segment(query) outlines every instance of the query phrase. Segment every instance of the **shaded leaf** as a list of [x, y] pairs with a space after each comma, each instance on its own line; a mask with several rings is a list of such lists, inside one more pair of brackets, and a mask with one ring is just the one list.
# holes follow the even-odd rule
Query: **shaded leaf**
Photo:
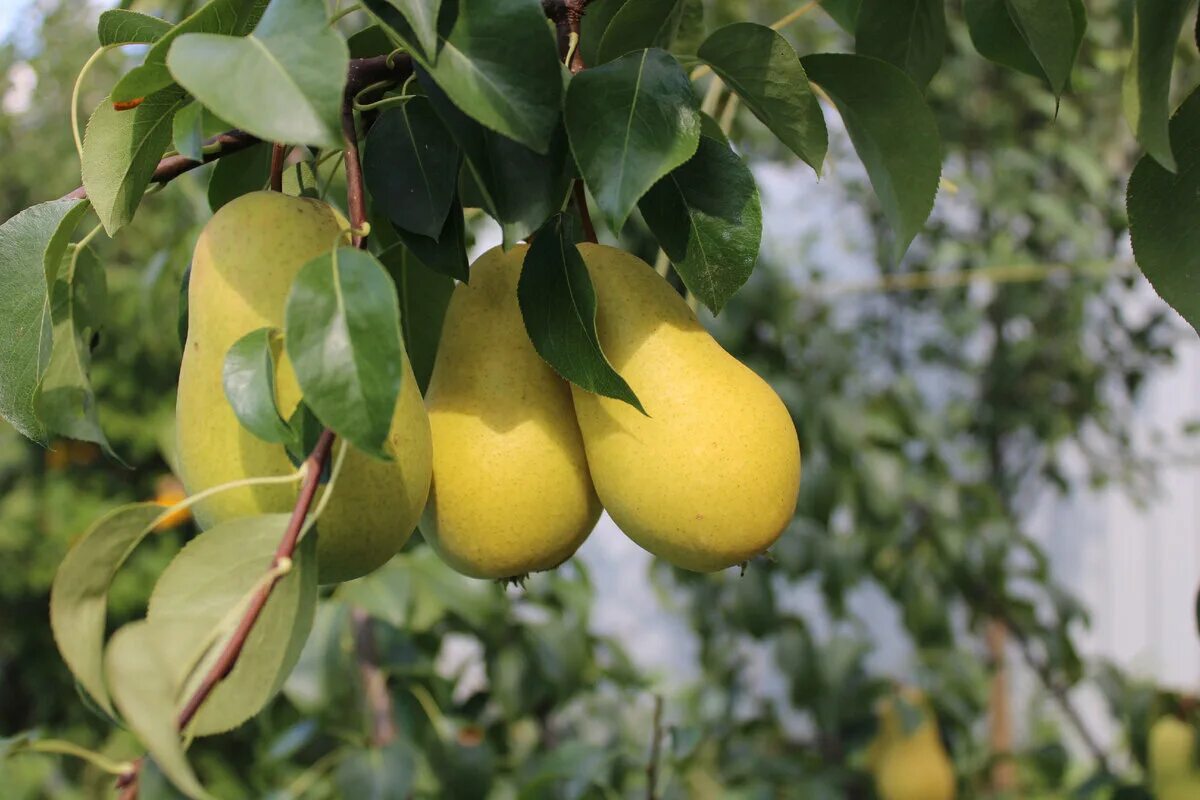
[[596, 298], [589, 274], [576, 245], [578, 237], [569, 231], [565, 215], [559, 214], [552, 218], [537, 232], [525, 256], [518, 286], [518, 299], [526, 330], [537, 352], [562, 377], [589, 391], [626, 402], [645, 413], [634, 392], [609, 363], [602, 350], [596, 330]]
[[363, 164], [366, 183], [373, 202], [397, 227], [438, 240], [456, 192], [460, 155], [457, 147], [426, 98], [417, 97], [382, 113], [372, 126], [367, 136]]
[[1138, 265], [1159, 295], [1167, 302], [1195, 329], [1200, 333], [1200, 227], [1195, 223], [1200, 217], [1200, 90], [1195, 90], [1182, 105], [1171, 120], [1169, 134], [1178, 168], [1177, 173], [1172, 174], [1150, 155], [1143, 156], [1134, 170], [1128, 185], [1127, 206], [1133, 250]]
[[196, 161], [203, 160], [202, 148], [206, 139], [233, 127], [205, 109], [199, 102], [193, 100], [180, 108], [172, 119], [172, 144], [181, 155]]
[[587, 13], [582, 17], [579, 44], [580, 55], [587, 67], [600, 65], [599, 54], [602, 40], [612, 20], [628, 0], [592, 0], [587, 7]]
[[[162, 573], [149, 600], [148, 620], [160, 631], [160, 643], [178, 699], [190, 697], [229, 641], [253, 593], [260, 588], [289, 522], [289, 513], [231, 519], [206, 531], [187, 544]], [[279, 579], [260, 614], [232, 671], [224, 678], [201, 707], [188, 731], [200, 737], [230, 730], [255, 715], [276, 694], [298, 658], [312, 623], [317, 591], [316, 536], [307, 536], [295, 550], [292, 570]]]
[[454, 287], [454, 279], [429, 269], [402, 244], [397, 244], [380, 253], [379, 259], [391, 276], [397, 287], [404, 344], [415, 376], [422, 393], [426, 390], [432, 370], [448, 303]]
[[1168, 130], [1171, 113], [1170, 100], [1171, 77], [1176, 47], [1189, 10], [1194, 3], [1190, 0], [1137, 0], [1135, 8], [1135, 41], [1132, 59], [1125, 83], [1125, 104], [1126, 116], [1139, 141], [1149, 154], [1170, 171], [1176, 170]]
[[862, 0], [823, 0], [820, 7], [845, 30], [850, 33], [854, 33], [857, 26], [857, 21]]
[[280, 334], [276, 329], [264, 327], [248, 333], [237, 341], [226, 354], [223, 366], [222, 381], [224, 393], [241, 425], [257, 437], [270, 443], [285, 443], [292, 439], [291, 431], [280, 415], [276, 405], [275, 378], [277, 358], [281, 342]]
[[96, 401], [90, 382], [91, 340], [102, 326], [107, 305], [107, 287], [104, 269], [90, 249], [71, 246], [64, 258], [66, 269], [55, 282], [50, 301], [53, 332], [51, 354], [35, 394], [34, 403], [39, 417], [49, 433], [98, 444], [110, 457], [118, 460], [100, 426]]
[[839, 110], [857, 152], [864, 165], [894, 236], [893, 254], [897, 260], [901, 257], [931, 211], [939, 182], [941, 166], [941, 144], [936, 122], [920, 91], [907, 75], [886, 62], [858, 55], [823, 54], [805, 57], [803, 62], [809, 76], [827, 92]]
[[579, 73], [570, 81], [565, 104], [565, 122], [575, 160], [610, 228], [618, 233], [640, 197], [661, 177], [690, 158], [698, 146], [700, 123], [698, 105], [687, 76], [673, 56], [660, 49], [651, 49], [626, 55], [608, 64]]
[[436, 58], [438, 51], [438, 18], [442, 0], [386, 0], [402, 14], [415, 35], [416, 40], [421, 50], [432, 58]]
[[307, 404], [321, 421], [364, 451], [386, 459], [384, 451], [401, 382], [403, 350], [396, 293], [385, 270], [372, 255], [353, 248], [340, 247], [305, 264], [292, 284], [285, 311], [285, 346]]
[[[505, 247], [510, 247], [537, 229], [545, 219], [560, 209], [567, 196], [573, 176], [566, 135], [561, 126], [556, 130], [546, 153], [539, 153], [518, 142], [487, 129], [459, 110], [422, 69], [418, 75], [431, 103], [462, 151], [464, 179], [480, 197], [486, 211], [501, 224]], [[430, 268], [446, 271], [428, 261], [420, 244], [409, 241], [410, 247]]]
[[1070, 70], [1086, 29], [1086, 13], [1081, 0], [964, 0], [964, 13], [972, 41], [979, 53], [990, 60], [1046, 80], [1056, 95], [1061, 94], [1069, 76]]
[[612, 17], [606, 28], [596, 56], [595, 66], [608, 62], [628, 53], [652, 47], [668, 48], [678, 28], [683, 9], [683, 0], [627, 0]]
[[805, 70], [791, 45], [775, 30], [753, 23], [736, 23], [717, 30], [700, 47], [697, 53], [729, 86], [780, 141], [819, 173], [827, 148], [827, 131], [819, 103], [813, 94]]
[[110, 237], [131, 221], [161, 157], [171, 142], [173, 116], [186, 102], [186, 95], [177, 88], [169, 88], [148, 97], [132, 111], [116, 111], [108, 100], [101, 103], [88, 122], [83, 142], [82, 181], [88, 197]]
[[215, 212], [225, 204], [245, 194], [265, 189], [269, 183], [272, 152], [272, 144], [263, 142], [229, 155], [217, 160], [209, 180], [207, 196], [210, 209]]
[[167, 54], [176, 38], [183, 34], [196, 32], [235, 35], [244, 35], [252, 29], [264, 12], [270, 0], [211, 0], [161, 36], [147, 52], [142, 64], [123, 76], [113, 88], [111, 100], [115, 102], [126, 102], [145, 97], [170, 86], [174, 81], [166, 65]]
[[416, 759], [411, 745], [404, 741], [396, 741], [383, 748], [372, 747], [354, 751], [339, 763], [335, 774], [334, 783], [340, 796], [357, 800], [403, 800], [410, 796], [414, 782], [416, 770]]
[[168, 53], [167, 64], [173, 77], [203, 104], [234, 125], [268, 141], [336, 147], [341, 145], [341, 108], [349, 54], [344, 38], [327, 25], [324, 0], [274, 0], [251, 33], [243, 37], [206, 33], [189, 33], [179, 37]]
[[746, 282], [754, 268], [761, 239], [761, 208], [758, 191], [749, 168], [727, 145], [703, 136], [695, 156], [653, 186], [639, 204], [643, 217], [690, 291], [715, 313]]
[[887, 61], [908, 73], [920, 87], [926, 86], [941, 65], [947, 44], [947, 36], [944, 0], [862, 0], [855, 31], [857, 53]]
[[176, 725], [174, 689], [164, 654], [160, 648], [163, 631], [143, 619], [124, 626], [115, 633], [106, 650], [104, 661], [108, 681], [115, 703], [128, 727], [132, 730], [170, 781], [190, 798], [205, 800], [210, 797], [200, 784], [189, 764]]
[[64, 199], [34, 205], [0, 225], [0, 415], [24, 436], [42, 443], [47, 439], [45, 429], [35, 412], [34, 397], [38, 383], [51, 355], [52, 323], [48, 286], [54, 282], [71, 234], [90, 204], [82, 200]]
[[157, 17], [124, 9], [110, 9], [101, 14], [98, 21], [97, 34], [101, 46], [109, 46], [127, 44], [152, 44], [174, 27], [168, 22]]
[[59, 651], [75, 678], [101, 708], [112, 714], [112, 707], [104, 677], [102, 656], [108, 593], [113, 577], [132, 551], [151, 530], [154, 522], [165, 510], [154, 502], [121, 506], [101, 518], [76, 541], [60, 563], [51, 589], [50, 604], [50, 623]]
[[546, 153], [558, 121], [562, 87], [562, 73], [554, 37], [537, 0], [462, 0], [442, 6], [436, 55], [425, 52], [412, 28], [389, 0], [368, 0], [363, 4], [402, 41], [406, 42], [415, 61], [421, 65], [456, 106], [488, 128], [540, 153]]

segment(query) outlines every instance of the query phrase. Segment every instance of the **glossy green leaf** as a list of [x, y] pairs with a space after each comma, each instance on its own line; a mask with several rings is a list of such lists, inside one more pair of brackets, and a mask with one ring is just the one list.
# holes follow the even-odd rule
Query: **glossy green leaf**
[[338, 764], [334, 779], [339, 796], [359, 800], [392, 800], [409, 797], [412, 791], [416, 770], [416, 760], [412, 745], [405, 741], [396, 741], [383, 748], [371, 747], [354, 751]]
[[876, 57], [889, 62], [908, 73], [919, 86], [925, 87], [940, 67], [947, 45], [947, 36], [944, 0], [863, 0], [857, 17], [855, 46], [858, 54]]
[[[253, 593], [260, 588], [289, 522], [290, 513], [235, 518], [209, 529], [188, 543], [162, 573], [149, 600], [148, 620], [160, 631], [160, 642], [178, 698], [189, 698], [230, 639]], [[307, 536], [294, 553], [292, 570], [278, 580], [251, 632], [235, 667], [203, 704], [188, 732], [200, 736], [228, 731], [257, 714], [277, 692], [295, 664], [311, 627], [317, 592], [316, 536]]]
[[402, 14], [415, 35], [416, 41], [423, 52], [431, 57], [436, 58], [438, 51], [438, 19], [441, 6], [441, 0], [386, 0]]
[[581, 57], [587, 67], [600, 65], [599, 54], [602, 40], [612, 20], [628, 0], [591, 0], [581, 22], [579, 46]]
[[65, 266], [54, 283], [50, 302], [53, 331], [53, 342], [49, 360], [36, 390], [34, 401], [36, 412], [49, 433], [98, 444], [110, 457], [118, 460], [101, 428], [95, 396], [90, 382], [91, 342], [104, 323], [107, 307], [107, 286], [104, 268], [90, 249], [71, 246], [64, 258]]
[[198, 102], [193, 100], [180, 108], [172, 119], [172, 144], [179, 154], [196, 161], [203, 160], [202, 147], [207, 139], [233, 127], [207, 110]]
[[[560, 126], [553, 135], [547, 153], [539, 153], [520, 143], [487, 129], [458, 109], [425, 72], [418, 70], [419, 77], [432, 105], [462, 151], [464, 182], [468, 182], [481, 198], [486, 211], [501, 224], [505, 247], [510, 247], [537, 229], [545, 219], [560, 209], [567, 196], [573, 176], [565, 133]], [[425, 261], [425, 253], [410, 241], [410, 246]], [[426, 260], [427, 266], [444, 272]]]
[[121, 506], [101, 518], [75, 542], [60, 564], [51, 588], [50, 605], [51, 628], [60, 653], [78, 682], [100, 707], [112, 714], [112, 706], [104, 676], [103, 650], [108, 591], [116, 572], [144, 537], [150, 533], [152, 524], [165, 510], [152, 502]]
[[89, 199], [110, 237], [131, 221], [161, 157], [171, 142], [173, 116], [187, 101], [185, 94], [177, 88], [168, 88], [148, 97], [133, 110], [116, 111], [108, 100], [101, 103], [88, 122], [83, 143], [82, 180]]
[[380, 253], [379, 258], [396, 284], [400, 308], [400, 317], [405, 347], [415, 376], [422, 393], [426, 390], [432, 370], [448, 303], [454, 287], [453, 279], [428, 268], [402, 244], [397, 244]]
[[398, 227], [437, 240], [440, 236], [457, 189], [460, 154], [458, 148], [426, 98], [417, 97], [382, 113], [372, 126], [367, 136], [363, 164], [366, 184], [374, 204]]
[[639, 199], [654, 183], [693, 155], [699, 142], [700, 114], [689, 80], [676, 59], [661, 49], [651, 49], [629, 54], [607, 64], [577, 74], [569, 85], [565, 107], [565, 122], [575, 160], [611, 230], [618, 233]]
[[280, 351], [281, 339], [277, 330], [270, 328], [260, 328], [245, 335], [232, 346], [226, 355], [223, 366], [222, 381], [225, 396], [242, 426], [262, 440], [273, 443], [285, 443], [293, 437], [276, 406], [275, 378], [277, 357]]
[[344, 38], [327, 25], [324, 0], [274, 0], [251, 33], [243, 37], [206, 33], [189, 33], [179, 37], [168, 53], [167, 64], [173, 77], [201, 102], [226, 121], [267, 141], [337, 147], [341, 142], [341, 107], [349, 54]]
[[1168, 130], [1171, 113], [1170, 98], [1171, 78], [1176, 46], [1194, 0], [1137, 0], [1135, 8], [1135, 46], [1125, 85], [1126, 95], [1126, 115], [1140, 143], [1152, 157], [1169, 170], [1174, 171], [1175, 167]]
[[1200, 216], [1200, 90], [1195, 90], [1180, 107], [1170, 122], [1169, 136], [1178, 168], [1174, 175], [1150, 155], [1143, 156], [1134, 170], [1128, 185], [1127, 206], [1133, 250], [1137, 263], [1157, 293], [1177, 311], [1195, 330], [1200, 331], [1200, 227], [1196, 224]]
[[24, 436], [42, 443], [46, 440], [45, 428], [35, 412], [34, 400], [35, 390], [52, 352], [52, 321], [48, 285], [53, 284], [71, 234], [89, 205], [85, 200], [63, 199], [34, 205], [0, 225], [0, 415]]
[[129, 72], [117, 83], [112, 92], [113, 102], [127, 102], [148, 96], [172, 85], [174, 81], [166, 65], [167, 54], [176, 38], [187, 33], [210, 33], [240, 36], [250, 31], [259, 20], [270, 0], [210, 0], [192, 14], [158, 38], [146, 54], [142, 64]]
[[104, 665], [113, 698], [126, 724], [148, 751], [163, 772], [177, 788], [194, 800], [207, 800], [211, 797], [200, 784], [188, 762], [180, 736], [176, 729], [175, 691], [162, 647], [164, 631], [147, 621], [143, 620], [123, 626], [113, 636], [105, 652]]
[[742, 160], [724, 143], [702, 136], [695, 156], [653, 186], [639, 204], [643, 217], [690, 291], [716, 314], [749, 277], [757, 259], [762, 229], [760, 200], [752, 173]]
[[458, 0], [453, 4], [443, 4], [436, 57], [426, 54], [412, 28], [389, 0], [368, 0], [363, 4], [402, 41], [409, 43], [411, 55], [432, 77], [454, 104], [486, 127], [537, 152], [546, 154], [558, 122], [562, 88], [562, 72], [552, 31], [537, 0]]
[[396, 292], [386, 271], [372, 255], [356, 249], [342, 246], [305, 264], [294, 281], [285, 308], [285, 345], [307, 404], [321, 421], [361, 449], [382, 459], [402, 378], [403, 349]]
[[171, 23], [157, 17], [124, 9], [110, 9], [101, 14], [98, 22], [97, 33], [100, 44], [106, 46], [129, 44], [153, 44], [173, 27]]
[[626, 0], [608, 24], [597, 52], [595, 66], [608, 62], [628, 53], [652, 47], [668, 48], [679, 25], [683, 8], [683, 0]]
[[270, 143], [262, 142], [217, 160], [210, 177], [207, 192], [207, 197], [210, 209], [214, 212], [230, 201], [245, 194], [265, 189], [269, 185], [272, 148]]
[[855, 148], [866, 169], [894, 237], [893, 255], [898, 261], [930, 213], [938, 187], [941, 168], [941, 144], [936, 121], [918, 88], [906, 74], [886, 62], [858, 55], [823, 54], [805, 57], [802, 61], [810, 78], [827, 92], [839, 110]]
[[602, 350], [596, 330], [596, 298], [589, 274], [576, 245], [578, 239], [569, 228], [565, 215], [559, 214], [547, 222], [536, 234], [524, 260], [518, 287], [518, 299], [527, 333], [539, 355], [564, 378], [589, 391], [624, 401], [644, 412], [634, 392], [609, 363]]
[[964, 13], [972, 41], [979, 53], [990, 60], [1046, 80], [1056, 95], [1060, 94], [1065, 86], [1086, 28], [1086, 13], [1081, 0], [964, 0]]
[[827, 150], [827, 132], [820, 105], [812, 91], [805, 70], [791, 45], [778, 33], [767, 27], [753, 23], [736, 23], [717, 30], [700, 46], [698, 53], [780, 141], [819, 173]]

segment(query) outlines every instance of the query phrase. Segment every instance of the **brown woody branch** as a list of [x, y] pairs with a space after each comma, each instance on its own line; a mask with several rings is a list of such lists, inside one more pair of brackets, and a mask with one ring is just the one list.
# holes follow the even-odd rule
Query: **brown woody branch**
[[650, 748], [646, 769], [647, 789], [646, 796], [648, 800], [657, 800], [657, 791], [659, 767], [661, 756], [662, 726], [663, 700], [661, 695], [655, 693]]

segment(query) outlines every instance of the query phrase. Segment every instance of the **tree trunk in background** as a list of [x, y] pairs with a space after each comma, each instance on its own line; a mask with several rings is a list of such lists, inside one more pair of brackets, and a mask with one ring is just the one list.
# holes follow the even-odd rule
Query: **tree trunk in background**
[[1013, 732], [1008, 668], [1006, 655], [1007, 631], [1003, 621], [993, 619], [988, 622], [985, 633], [986, 645], [993, 672], [989, 700], [989, 749], [994, 761], [991, 773], [991, 788], [996, 795], [1008, 793], [1017, 789], [1015, 763], [1012, 759], [1013, 747]]

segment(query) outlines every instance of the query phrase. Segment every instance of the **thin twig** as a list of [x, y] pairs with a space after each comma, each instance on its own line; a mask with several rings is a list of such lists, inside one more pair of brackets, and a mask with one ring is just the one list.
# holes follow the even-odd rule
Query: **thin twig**
[[392, 700], [387, 684], [386, 676], [378, 664], [378, 651], [371, 619], [368, 613], [360, 607], [354, 607], [351, 612], [357, 664], [362, 686], [364, 701], [371, 726], [370, 739], [372, 747], [383, 748], [395, 741], [397, 737]]
[[286, 145], [275, 143], [272, 148], [272, 157], [270, 169], [270, 187], [272, 191], [279, 192], [283, 192], [283, 176], [284, 162], [287, 151]]
[[352, 243], [361, 250], [366, 248], [366, 238], [364, 234], [367, 218], [364, 183], [358, 147], [357, 132], [352, 101], [354, 96], [347, 93], [342, 113], [342, 130], [344, 142], [344, 166], [347, 184], [347, 204], [352, 230]]
[[[543, 0], [543, 8], [547, 17], [555, 23], [557, 32], [560, 59], [568, 62], [568, 68], [572, 75], [577, 74], [585, 68], [579, 45], [582, 18], [589, 0]], [[574, 201], [579, 212], [585, 240], [595, 244], [598, 240], [587, 203], [585, 189], [582, 179], [575, 179], [572, 189]]]
[[646, 768], [647, 784], [647, 800], [657, 800], [657, 789], [660, 757], [661, 757], [662, 723], [663, 700], [661, 695], [655, 694], [654, 699], [654, 707], [652, 727], [652, 735], [649, 756]]

